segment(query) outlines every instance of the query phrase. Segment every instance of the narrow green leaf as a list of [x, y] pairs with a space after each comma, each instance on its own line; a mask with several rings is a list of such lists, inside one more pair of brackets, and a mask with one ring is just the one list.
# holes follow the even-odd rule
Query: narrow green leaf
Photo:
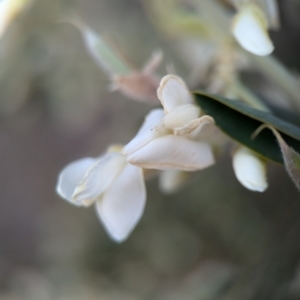
[[271, 125], [273, 127], [278, 131], [289, 147], [291, 147], [300, 153], [300, 128], [281, 119], [268, 112], [264, 112], [259, 110], [254, 109], [236, 100], [231, 100], [218, 96], [208, 94], [201, 92], [195, 92], [195, 100], [205, 113], [213, 117], [218, 127], [226, 134], [233, 139], [256, 152], [256, 153], [269, 160], [280, 163], [284, 163], [284, 159], [273, 134], [269, 131], [263, 131], [259, 136], [254, 139], [251, 138], [252, 134], [263, 124]]
[[98, 63], [100, 67], [110, 75], [125, 75], [130, 73], [131, 69], [117, 52], [115, 48], [111, 45], [104, 38], [97, 34], [92, 30], [86, 27], [81, 30], [86, 44], [86, 46], [90, 53], [93, 57]]
[[115, 46], [102, 36], [94, 31], [81, 21], [77, 19], [68, 19], [64, 21], [72, 24], [79, 29], [82, 34], [86, 47], [90, 54], [95, 60], [101, 69], [110, 77], [117, 75], [126, 75], [132, 72], [132, 68], [126, 61], [122, 56]]

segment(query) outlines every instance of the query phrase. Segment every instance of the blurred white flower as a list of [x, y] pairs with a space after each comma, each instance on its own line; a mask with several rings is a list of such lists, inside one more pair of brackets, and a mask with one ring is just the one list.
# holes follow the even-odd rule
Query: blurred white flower
[[272, 53], [274, 49], [274, 47], [268, 33], [268, 23], [267, 18], [265, 14], [257, 4], [253, 3], [247, 3], [242, 6], [237, 14], [234, 19], [232, 28], [233, 34], [236, 39], [243, 48], [248, 51], [259, 56], [266, 56]]
[[32, 1], [30, 0], [0, 0], [0, 37], [3, 37], [2, 36], [9, 25], [27, 5]]
[[172, 194], [176, 192], [182, 188], [187, 182], [190, 177], [190, 173], [188, 172], [183, 171], [174, 169], [175, 170], [171, 169], [169, 170], [165, 170], [160, 173], [159, 178], [159, 187], [162, 192], [166, 194]]
[[238, 180], [243, 186], [252, 191], [263, 192], [267, 189], [268, 185], [266, 175], [266, 162], [260, 158], [251, 150], [247, 148], [242, 146], [234, 153], [233, 160], [233, 168], [236, 176]]
[[197, 136], [205, 125], [214, 124], [214, 120], [209, 116], [204, 116], [200, 117], [200, 108], [193, 103], [193, 98], [185, 84], [180, 78], [173, 75], [167, 75], [161, 81], [158, 91], [158, 97], [163, 105], [164, 109], [154, 109], [147, 115], [144, 123], [137, 134], [132, 141], [123, 148], [122, 153], [127, 156], [127, 161], [133, 164], [144, 168], [164, 170], [175, 169], [190, 171], [199, 170], [210, 166], [214, 164], [214, 157], [211, 148], [207, 142], [197, 140]]
[[98, 158], [92, 158], [88, 157], [73, 162], [69, 164], [60, 172], [56, 189], [57, 193], [63, 198], [73, 204], [79, 206], [89, 206], [95, 203], [97, 213], [107, 232], [114, 241], [119, 242], [124, 241], [129, 235], [137, 224], [143, 213], [146, 200], [146, 192], [142, 169], [127, 163], [124, 155], [114, 149]]

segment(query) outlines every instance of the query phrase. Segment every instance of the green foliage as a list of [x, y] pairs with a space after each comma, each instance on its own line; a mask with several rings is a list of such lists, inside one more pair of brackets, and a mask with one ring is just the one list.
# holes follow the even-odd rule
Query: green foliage
[[280, 134], [288, 146], [294, 149], [295, 151], [300, 152], [300, 128], [277, 117], [271, 113], [254, 109], [236, 100], [230, 100], [219, 96], [207, 94], [202, 92], [195, 92], [195, 100], [205, 113], [213, 117], [218, 127], [226, 134], [233, 139], [254, 151], [261, 156], [269, 160], [280, 163], [284, 163], [283, 156], [276, 139], [271, 131], [262, 131], [257, 137], [253, 138], [252, 135], [261, 125], [266, 124], [275, 128]]

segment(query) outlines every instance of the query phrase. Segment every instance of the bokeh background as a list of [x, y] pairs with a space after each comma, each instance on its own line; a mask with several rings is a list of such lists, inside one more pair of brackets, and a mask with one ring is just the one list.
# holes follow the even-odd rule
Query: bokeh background
[[[0, 43], [0, 238], [0, 300], [95, 300], [155, 299], [159, 300], [258, 299], [300, 299], [300, 270], [298, 266], [300, 255], [300, 195], [281, 166], [270, 165], [268, 170], [269, 188], [264, 194], [250, 193], [236, 181], [231, 164], [230, 147], [220, 158], [214, 167], [194, 174], [193, 178], [179, 193], [165, 196], [160, 192], [155, 178], [147, 182], [147, 206], [142, 220], [127, 241], [119, 245], [110, 241], [98, 220], [93, 208], [84, 209], [71, 206], [55, 194], [57, 174], [68, 162], [86, 156], [97, 156], [112, 143], [126, 143], [132, 138], [150, 107], [130, 100], [118, 93], [111, 93], [108, 89], [109, 81], [88, 54], [79, 31], [71, 25], [60, 21], [67, 15], [77, 15], [99, 33], [110, 34], [131, 61], [141, 67], [155, 49], [163, 49], [165, 61], [160, 70], [161, 75], [166, 75], [165, 63], [173, 63], [181, 76], [189, 74], [189, 68], [172, 47], [172, 43], [153, 28], [140, 0], [40, 0], [35, 3], [12, 24]], [[282, 30], [272, 34], [276, 49], [275, 55], [295, 72], [300, 69], [300, 19], [299, 0], [279, 1], [281, 12]]]

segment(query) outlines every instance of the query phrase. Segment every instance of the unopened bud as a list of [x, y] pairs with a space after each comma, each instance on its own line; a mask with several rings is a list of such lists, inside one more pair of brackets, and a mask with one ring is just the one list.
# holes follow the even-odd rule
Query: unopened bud
[[263, 192], [267, 189], [268, 185], [266, 177], [266, 163], [253, 152], [249, 149], [245, 147], [240, 147], [235, 153], [233, 157], [233, 168], [236, 176], [238, 180], [243, 186], [252, 191]]
[[274, 47], [267, 30], [268, 28], [268, 24], [267, 19], [264, 13], [256, 4], [252, 3], [244, 4], [241, 9], [236, 16], [233, 21], [233, 25], [232, 30], [234, 36], [241, 46], [246, 50], [254, 54], [261, 56], [265, 56], [271, 54], [274, 49]]

